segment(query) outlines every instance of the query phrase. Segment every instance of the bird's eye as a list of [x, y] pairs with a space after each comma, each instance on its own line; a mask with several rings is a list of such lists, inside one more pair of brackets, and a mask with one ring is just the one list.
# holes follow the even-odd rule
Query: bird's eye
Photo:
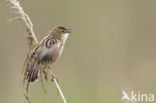
[[62, 33], [65, 33], [65, 30], [62, 30]]

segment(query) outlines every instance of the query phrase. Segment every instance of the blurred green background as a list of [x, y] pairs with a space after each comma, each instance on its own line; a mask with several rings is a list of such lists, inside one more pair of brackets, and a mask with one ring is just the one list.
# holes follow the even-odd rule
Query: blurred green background
[[[30, 17], [34, 25], [34, 30], [38, 39], [40, 40], [45, 37], [50, 29], [56, 25], [63, 25], [72, 29], [72, 33], [67, 40], [62, 56], [59, 61], [52, 66], [54, 72], [55, 72], [68, 103], [121, 103], [122, 90], [129, 92], [131, 91], [156, 94], [156, 35], [156, 0], [20, 0], [21, 5]], [[22, 94], [23, 90], [20, 84], [22, 77], [21, 71], [28, 49], [28, 48], [25, 36], [26, 34], [24, 25], [18, 21], [8, 22], [10, 18], [16, 17], [16, 15], [11, 12], [5, 0], [0, 0], [0, 103], [27, 103], [27, 102]], [[54, 83], [49, 82], [45, 82], [45, 86], [48, 92], [45, 95], [40, 82], [31, 85], [29, 95], [32, 103], [63, 103], [57, 91]]]

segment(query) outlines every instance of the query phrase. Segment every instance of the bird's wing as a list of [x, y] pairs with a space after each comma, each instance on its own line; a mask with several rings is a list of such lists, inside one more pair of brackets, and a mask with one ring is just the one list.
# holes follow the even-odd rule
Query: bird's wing
[[48, 36], [48, 37], [43, 40], [40, 44], [41, 45], [39, 45], [35, 48], [34, 49], [31, 54], [30, 58], [35, 59], [33, 60], [38, 61], [42, 62], [51, 60], [55, 59], [55, 58], [57, 55], [59, 49], [60, 43], [56, 38]]

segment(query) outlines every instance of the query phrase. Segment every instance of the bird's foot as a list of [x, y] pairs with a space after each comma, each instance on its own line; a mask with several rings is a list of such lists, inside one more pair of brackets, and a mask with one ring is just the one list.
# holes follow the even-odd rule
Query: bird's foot
[[48, 65], [48, 70], [52, 78], [50, 79], [54, 82], [55, 79], [58, 83], [58, 81], [54, 73]]

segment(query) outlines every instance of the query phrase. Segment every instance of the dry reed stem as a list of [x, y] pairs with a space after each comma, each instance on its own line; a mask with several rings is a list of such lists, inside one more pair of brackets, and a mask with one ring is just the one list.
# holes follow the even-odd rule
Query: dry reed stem
[[[30, 50], [28, 51], [31, 51], [34, 46], [38, 44], [38, 41], [35, 34], [33, 30], [33, 24], [30, 19], [28, 15], [25, 13], [18, 0], [7, 0], [11, 6], [9, 7], [13, 10], [16, 10], [13, 12], [19, 14], [19, 16], [13, 19], [10, 19], [12, 20], [10, 21], [19, 19], [23, 21], [23, 22], [26, 26], [27, 35], [26, 35], [28, 43], [29, 48]], [[64, 103], [68, 103], [67, 102], [59, 85], [56, 79], [55, 77], [54, 79], [54, 75], [51, 69], [48, 69], [49, 73], [51, 76], [51, 77], [53, 80], [59, 92], [60, 96], [61, 96]], [[29, 67], [29, 64], [27, 60], [28, 60], [28, 56], [27, 54], [26, 60], [24, 64], [25, 71], [24, 76], [25, 77], [26, 75], [26, 73]], [[29, 103], [31, 103], [29, 98], [25, 93], [24, 95], [25, 97]], [[29, 83], [27, 83], [26, 91], [28, 92]], [[47, 76], [45, 72], [46, 71], [42, 72], [45, 74], [45, 78], [47, 78]], [[42, 76], [41, 78], [41, 82], [43, 83]], [[45, 91], [45, 88], [43, 84], [42, 85]], [[25, 78], [23, 79], [25, 80]]]

